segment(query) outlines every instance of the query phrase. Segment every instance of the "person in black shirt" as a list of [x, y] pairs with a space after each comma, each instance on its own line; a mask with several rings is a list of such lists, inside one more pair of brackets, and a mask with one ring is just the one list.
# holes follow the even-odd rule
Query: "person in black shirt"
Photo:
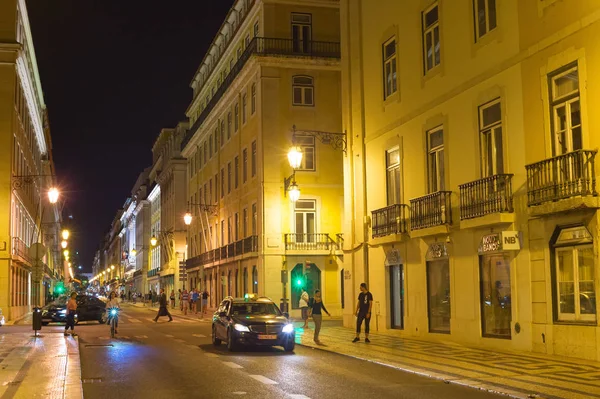
[[323, 302], [322, 303], [321, 292], [316, 289], [314, 299], [310, 300], [309, 308], [309, 312], [312, 317], [315, 324], [314, 337], [315, 343], [320, 344], [319, 335], [321, 327], [322, 321], [322, 309], [329, 316], [331, 316], [327, 310]]
[[352, 342], [356, 342], [360, 341], [361, 326], [364, 319], [365, 325], [365, 342], [368, 343], [370, 342], [369, 337], [369, 323], [370, 323], [373, 298], [372, 294], [368, 291], [366, 283], [361, 283], [360, 288], [361, 293], [359, 294], [358, 299], [356, 310], [357, 319], [356, 336]]

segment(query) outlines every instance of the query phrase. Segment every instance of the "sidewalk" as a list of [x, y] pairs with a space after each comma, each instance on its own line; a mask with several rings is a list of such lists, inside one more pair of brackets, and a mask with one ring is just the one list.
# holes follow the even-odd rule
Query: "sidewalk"
[[0, 332], [0, 398], [36, 398], [81, 399], [83, 395], [78, 341], [77, 337], [64, 337], [63, 332], [56, 332], [44, 331], [38, 338], [34, 338], [30, 327], [1, 327]]
[[[496, 351], [472, 348], [453, 343], [442, 343], [413, 338], [402, 338], [386, 333], [370, 333], [371, 344], [364, 343], [364, 333], [359, 343], [351, 343], [355, 335], [352, 329], [342, 327], [340, 321], [325, 321], [320, 334], [321, 346], [313, 342], [313, 329], [305, 330], [297, 328], [297, 343], [309, 347], [329, 351], [388, 366], [453, 383], [504, 394], [517, 398], [562, 398], [575, 399], [600, 398], [600, 362], [596, 362], [541, 354], [504, 351]], [[311, 321], [308, 326], [314, 327]], [[302, 323], [295, 323], [297, 327]]]

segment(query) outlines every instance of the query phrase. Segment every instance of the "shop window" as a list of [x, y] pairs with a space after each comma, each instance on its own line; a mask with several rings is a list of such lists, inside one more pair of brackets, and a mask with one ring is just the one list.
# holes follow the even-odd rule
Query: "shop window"
[[436, 333], [450, 333], [451, 306], [450, 305], [450, 278], [449, 263], [448, 259], [442, 259], [427, 262], [427, 280], [428, 302], [429, 331]]
[[553, 265], [553, 288], [555, 307], [555, 320], [561, 322], [596, 322], [596, 309], [594, 259], [592, 236], [584, 226], [565, 228], [558, 230], [557, 237], [553, 245], [554, 254]]
[[511, 339], [511, 292], [510, 269], [510, 260], [508, 254], [501, 252], [486, 254], [480, 256], [480, 289], [482, 332], [483, 337], [505, 338]]

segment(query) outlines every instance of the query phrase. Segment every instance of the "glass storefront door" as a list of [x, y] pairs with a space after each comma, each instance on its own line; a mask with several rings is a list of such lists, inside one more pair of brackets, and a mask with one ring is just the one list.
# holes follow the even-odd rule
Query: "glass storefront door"
[[480, 255], [481, 316], [482, 322], [482, 336], [487, 337], [504, 338], [511, 339], [511, 292], [510, 269], [510, 259], [506, 253]]
[[404, 274], [403, 265], [389, 265], [390, 291], [390, 300], [391, 328], [398, 329], [403, 329], [404, 303]]
[[429, 331], [436, 333], [450, 333], [450, 320], [451, 316], [450, 297], [450, 282], [449, 263], [448, 259], [442, 259], [427, 262], [427, 283]]

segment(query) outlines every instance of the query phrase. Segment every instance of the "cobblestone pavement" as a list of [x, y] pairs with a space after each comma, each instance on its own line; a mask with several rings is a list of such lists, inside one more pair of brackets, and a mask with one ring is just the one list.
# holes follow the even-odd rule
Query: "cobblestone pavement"
[[297, 342], [302, 345], [343, 354], [443, 380], [448, 382], [475, 387], [520, 398], [532, 398], [530, 397], [577, 399], [600, 398], [600, 362], [540, 354], [503, 351], [473, 348], [453, 343], [443, 343], [411, 338], [403, 338], [383, 333], [371, 333], [371, 343], [365, 343], [363, 334], [359, 343], [351, 343], [355, 335], [352, 329], [342, 327], [339, 321], [324, 325], [320, 335], [321, 346], [313, 342], [313, 330], [297, 329]]
[[65, 337], [62, 331], [55, 332], [45, 331], [35, 339], [30, 327], [11, 326], [1, 328], [0, 333], [0, 398], [4, 399], [35, 398], [82, 399], [82, 394], [80, 361], [77, 337]]

